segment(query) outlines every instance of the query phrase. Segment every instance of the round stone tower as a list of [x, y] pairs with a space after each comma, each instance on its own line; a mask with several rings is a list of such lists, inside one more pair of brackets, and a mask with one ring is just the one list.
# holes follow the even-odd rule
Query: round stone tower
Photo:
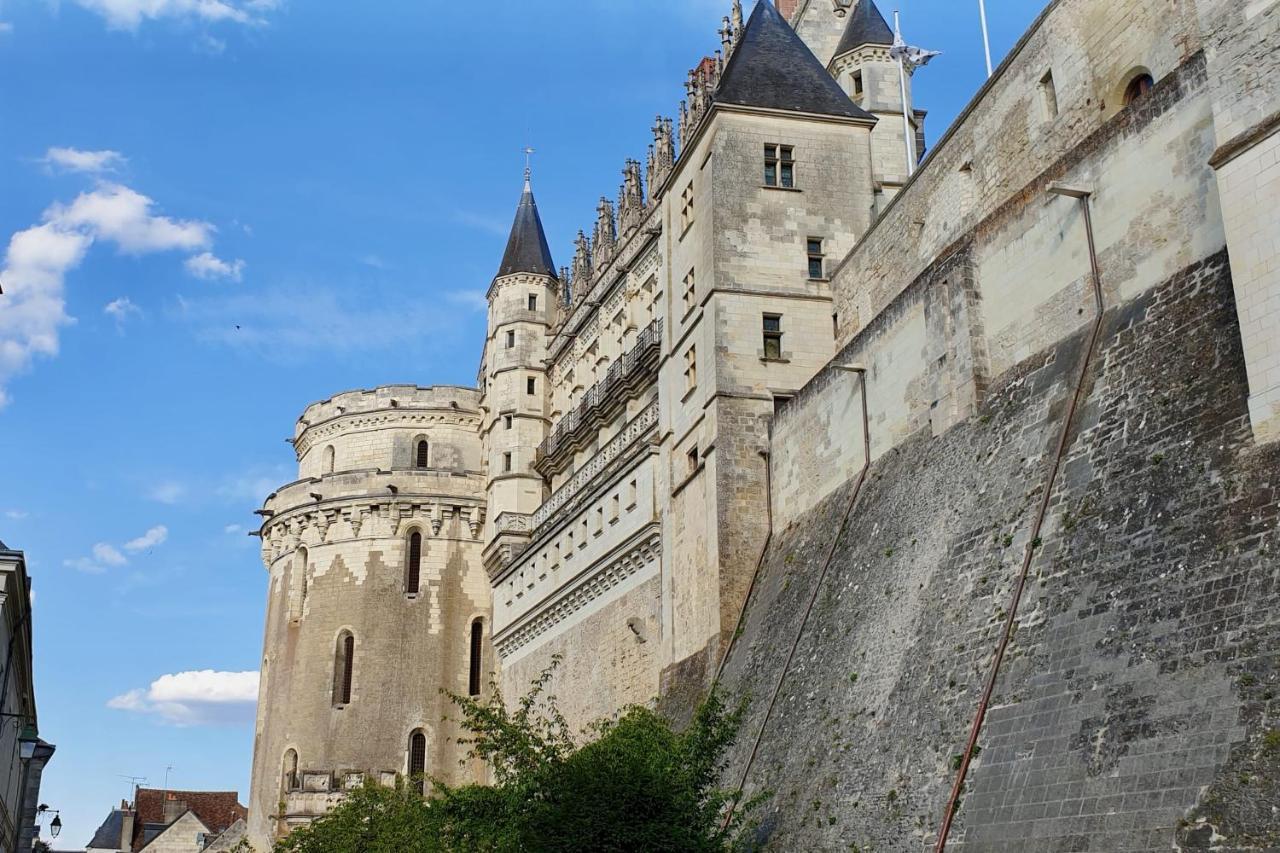
[[452, 387], [387, 386], [370, 391], [347, 392], [306, 408], [293, 437], [300, 477], [267, 498], [260, 532], [269, 585], [250, 803], [250, 838], [258, 849], [270, 849], [272, 840], [330, 809], [346, 790], [368, 778], [384, 782], [425, 774], [456, 783], [483, 779], [481, 766], [458, 766], [466, 751], [457, 745], [452, 703], [439, 690], [475, 695], [488, 680], [492, 662], [489, 647], [490, 589], [481, 558], [486, 492], [481, 453], [479, 395], [476, 390]]

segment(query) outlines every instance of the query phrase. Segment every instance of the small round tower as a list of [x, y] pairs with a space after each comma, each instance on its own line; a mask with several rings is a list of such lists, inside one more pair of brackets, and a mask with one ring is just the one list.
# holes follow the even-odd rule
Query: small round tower
[[490, 592], [481, 557], [486, 491], [480, 437], [479, 392], [457, 387], [386, 386], [374, 390], [347, 392], [308, 407], [297, 424], [293, 441], [300, 477], [266, 498], [260, 535], [269, 584], [250, 804], [250, 838], [259, 849], [268, 849], [275, 838], [327, 811], [347, 790], [368, 778], [384, 782], [425, 774], [456, 783], [483, 779], [480, 766], [459, 767], [466, 750], [457, 745], [452, 703], [439, 691], [477, 695], [488, 680]]

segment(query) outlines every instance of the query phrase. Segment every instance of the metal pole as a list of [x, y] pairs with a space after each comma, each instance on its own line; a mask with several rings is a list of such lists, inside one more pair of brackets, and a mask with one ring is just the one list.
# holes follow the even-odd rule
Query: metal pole
[[983, 39], [984, 45], [987, 74], [988, 78], [992, 77], [993, 71], [987, 19], [985, 9], [985, 0], [978, 0], [979, 6]]
[[[910, 117], [910, 106], [908, 102], [906, 85], [905, 62], [900, 55], [898, 60], [900, 76], [900, 90], [902, 102], [904, 131], [904, 140], [907, 163], [907, 172], [908, 178], [914, 174], [915, 166], [915, 158], [913, 132]], [[895, 25], [895, 33], [900, 33], [899, 13], [896, 9], [894, 13]]]

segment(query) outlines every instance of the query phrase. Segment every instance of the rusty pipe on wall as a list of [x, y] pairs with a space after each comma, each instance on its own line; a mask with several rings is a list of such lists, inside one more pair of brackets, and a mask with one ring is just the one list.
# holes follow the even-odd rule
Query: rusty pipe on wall
[[1048, 186], [1048, 193], [1076, 199], [1080, 202], [1087, 240], [1095, 313], [1086, 350], [1081, 365], [1070, 406], [1064, 418], [1052, 463], [1043, 486], [1043, 491], [1024, 554], [1021, 570], [1015, 582], [1004, 626], [962, 756], [934, 849], [936, 853], [944, 853], [971, 762], [1013, 633], [1019, 607], [1058, 474], [1064, 459], [1070, 434], [1082, 399], [1102, 327], [1104, 304], [1090, 206], [1091, 188], [1072, 186], [1054, 182]]
[[843, 515], [839, 530], [833, 539], [817, 579], [767, 707], [739, 781], [738, 792], [731, 801], [725, 816], [722, 828], [729, 828], [743, 789], [755, 760], [765, 732], [821, 588], [850, 519], [871, 464], [869, 426], [869, 414], [867, 398], [866, 368], [860, 365], [832, 365], [832, 369], [859, 374], [864, 451], [864, 462]]

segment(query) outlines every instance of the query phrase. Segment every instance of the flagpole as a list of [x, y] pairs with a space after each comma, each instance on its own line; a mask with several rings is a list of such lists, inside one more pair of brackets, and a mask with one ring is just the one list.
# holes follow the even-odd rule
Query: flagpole
[[993, 71], [987, 19], [985, 9], [985, 0], [978, 0], [979, 6], [985, 54], [987, 74], [988, 78], [992, 77]]
[[[904, 139], [907, 164], [907, 177], [913, 176], [915, 169], [915, 158], [913, 133], [910, 118], [911, 111], [907, 96], [905, 66], [904, 57], [900, 54], [898, 58], [900, 77], [900, 89], [903, 109]], [[895, 32], [901, 41], [899, 10], [894, 10]]]

